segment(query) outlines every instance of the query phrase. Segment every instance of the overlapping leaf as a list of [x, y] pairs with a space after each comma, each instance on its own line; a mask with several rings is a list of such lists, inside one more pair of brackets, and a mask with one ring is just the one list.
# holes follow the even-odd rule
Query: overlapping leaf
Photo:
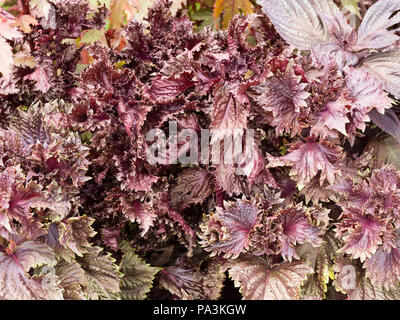
[[31, 268], [39, 267], [44, 265], [51, 268], [55, 265], [56, 261], [54, 254], [51, 248], [44, 244], [33, 241], [28, 241], [19, 245], [15, 248], [10, 248], [8, 252], [0, 252], [0, 295], [2, 299], [12, 300], [19, 299], [31, 300], [54, 299], [63, 299], [61, 288], [58, 285], [57, 278], [52, 277], [51, 273], [44, 276], [35, 278], [28, 274]]
[[398, 35], [396, 35], [396, 31], [399, 31], [398, 27], [387, 30], [391, 27], [394, 26], [400, 22], [400, 17], [398, 13], [400, 9], [400, 2], [393, 0], [381, 0], [372, 5], [366, 13], [358, 30], [358, 35], [357, 46], [360, 48], [369, 48], [376, 49], [389, 46], [400, 39]]
[[[238, 199], [235, 203], [231, 203], [225, 202], [223, 208], [217, 206], [215, 214], [211, 214], [211, 216], [206, 218], [202, 227], [203, 231], [203, 246], [205, 246], [206, 251], [210, 251], [214, 255], [223, 252], [225, 257], [237, 258], [249, 245], [249, 235], [252, 230], [260, 221], [259, 210], [254, 203]], [[214, 234], [217, 233], [217, 238]]]
[[160, 270], [160, 268], [152, 267], [136, 255], [133, 250], [125, 252], [120, 264], [120, 269], [124, 276], [121, 281], [122, 281], [121, 290], [121, 295], [122, 299], [133, 300], [140, 300], [145, 299], [147, 294], [151, 288], [154, 277]]
[[319, 44], [327, 42], [328, 36], [328, 32], [319, 15], [319, 10], [324, 13], [334, 15], [340, 12], [337, 6], [330, 0], [317, 1], [311, 0], [292, 0], [288, 1], [280, 0], [262, 0], [258, 2], [269, 17], [280, 35], [290, 44], [304, 50], [310, 49]]
[[250, 255], [245, 255], [229, 264], [229, 275], [235, 281], [235, 286], [240, 287], [241, 292], [244, 300], [290, 300], [299, 299], [301, 296], [300, 288], [302, 284], [306, 279], [308, 274], [314, 271], [306, 261], [299, 261], [288, 263], [282, 263], [272, 268], [268, 264], [264, 259]]

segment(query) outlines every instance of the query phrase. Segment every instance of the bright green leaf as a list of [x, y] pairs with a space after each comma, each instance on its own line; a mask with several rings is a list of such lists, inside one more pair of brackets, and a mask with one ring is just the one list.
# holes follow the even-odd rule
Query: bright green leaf
[[105, 32], [104, 29], [99, 30], [95, 29], [90, 29], [88, 30], [83, 32], [80, 38], [77, 42], [80, 44], [82, 43], [87, 44], [95, 43], [97, 41], [101, 40], [104, 35]]
[[125, 253], [122, 259], [120, 266], [121, 270], [124, 275], [121, 281], [122, 293], [122, 299], [129, 300], [142, 300], [146, 298], [146, 294], [150, 291], [155, 275], [162, 269], [160, 268], [151, 266], [141, 259], [135, 254], [133, 249], [132, 249]]

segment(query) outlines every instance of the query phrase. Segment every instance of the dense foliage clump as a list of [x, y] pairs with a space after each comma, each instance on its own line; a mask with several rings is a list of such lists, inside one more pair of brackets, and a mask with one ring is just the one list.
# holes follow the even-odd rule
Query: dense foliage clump
[[[400, 122], [397, 116], [400, 93], [400, 2], [395, 0], [355, 1], [354, 9], [332, 0], [279, 0], [239, 1], [243, 9], [233, 12], [225, 1], [216, 1], [213, 24], [209, 26], [195, 14], [208, 6], [207, 2], [157, 1], [141, 8], [128, 0], [27, 0], [0, 2], [0, 299], [231, 299], [241, 295], [243, 299], [400, 299]], [[207, 129], [212, 131], [210, 160], [199, 153], [191, 163], [171, 162], [172, 122], [179, 132], [194, 132], [199, 138]], [[228, 131], [239, 135], [244, 157], [236, 162], [210, 161], [217, 157], [214, 147]], [[168, 154], [157, 154], [162, 163], [148, 161], [153, 141], [147, 137], [156, 129], [167, 134]], [[187, 153], [183, 139], [176, 141], [179, 157]], [[246, 143], [245, 132], [255, 133], [251, 144]]]

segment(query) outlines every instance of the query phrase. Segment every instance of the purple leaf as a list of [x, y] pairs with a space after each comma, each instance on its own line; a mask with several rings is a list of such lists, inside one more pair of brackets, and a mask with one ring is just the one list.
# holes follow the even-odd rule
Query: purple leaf
[[374, 109], [368, 114], [371, 120], [380, 128], [384, 131], [392, 136], [398, 141], [400, 142], [400, 121], [397, 115], [394, 111], [390, 109], [386, 110], [384, 114], [379, 113], [376, 109]]
[[290, 175], [297, 183], [298, 187], [300, 190], [307, 184], [320, 172], [320, 184], [321, 186], [326, 179], [330, 184], [333, 184], [336, 177], [340, 175], [340, 170], [338, 163], [343, 157], [343, 155], [340, 147], [335, 146], [326, 141], [320, 143], [316, 142], [312, 139], [308, 139], [304, 142], [298, 142], [293, 144], [290, 148], [288, 154], [282, 157], [277, 157], [267, 156], [269, 162], [267, 167], [290, 166], [291, 168]]
[[56, 261], [54, 254], [50, 247], [41, 243], [32, 241], [28, 241], [23, 243], [15, 248], [8, 248], [6, 253], [0, 252], [0, 279], [2, 279], [0, 285], [0, 296], [2, 299], [15, 300], [35, 300], [50, 299], [63, 300], [61, 288], [57, 286], [56, 278], [50, 274], [36, 278], [28, 274], [30, 269], [45, 265], [50, 267], [55, 265]]
[[312, 267], [305, 261], [298, 261], [290, 263], [285, 262], [272, 267], [262, 258], [250, 255], [244, 255], [238, 259], [229, 263], [229, 275], [234, 280], [235, 286], [240, 288], [244, 300], [293, 300], [301, 298], [301, 292], [300, 288], [302, 284], [306, 279], [309, 274], [313, 273]]
[[191, 204], [202, 203], [211, 193], [212, 181], [212, 177], [208, 171], [200, 168], [190, 168], [192, 169], [187, 169], [180, 173], [178, 177], [175, 185], [171, 191], [171, 201], [174, 208], [183, 209]]
[[178, 76], [172, 76], [168, 78], [158, 76], [153, 80], [152, 85], [149, 90], [149, 95], [151, 99], [159, 103], [163, 103], [168, 102], [173, 99], [179, 95], [184, 91], [194, 85], [191, 75], [187, 73], [183, 73]]
[[382, 244], [382, 240], [381, 236], [383, 235], [384, 227], [384, 221], [366, 213], [361, 208], [346, 208], [342, 214], [343, 220], [338, 225], [338, 234], [343, 234], [342, 238], [344, 241], [344, 245], [339, 251], [351, 255], [354, 260], [360, 258], [361, 262], [372, 256], [377, 250], [378, 246]]
[[365, 272], [358, 263], [347, 258], [337, 258], [334, 265], [335, 276], [335, 280], [333, 281], [333, 285], [337, 291], [347, 294], [347, 300], [398, 300], [400, 296], [400, 292], [398, 288], [394, 288], [393, 290], [387, 290], [383, 287], [378, 285], [374, 285], [369, 278], [365, 277]]
[[396, 0], [380, 0], [371, 6], [363, 18], [360, 26], [358, 30], [358, 34], [357, 47], [360, 49], [368, 48], [369, 49], [377, 49], [389, 46], [400, 39], [400, 37], [395, 32], [400, 30], [398, 26], [394, 29], [388, 30], [390, 27], [394, 26], [400, 22], [400, 13], [393, 14], [400, 9], [400, 3]]
[[383, 286], [388, 289], [395, 287], [399, 284], [400, 280], [400, 252], [398, 248], [391, 248], [385, 251], [383, 248], [379, 248], [376, 253], [364, 262], [363, 266], [366, 270], [366, 276], [371, 279], [371, 282], [375, 285]]
[[[260, 221], [259, 210], [254, 203], [239, 199], [235, 202], [224, 202], [224, 208], [217, 207], [215, 213], [206, 218], [202, 225], [203, 233], [201, 237], [203, 238], [202, 244], [205, 248], [206, 251], [212, 252], [212, 256], [223, 252], [225, 257], [237, 258], [241, 252], [248, 248], [249, 242], [249, 235], [252, 230]], [[214, 232], [217, 231], [218, 236], [216, 239]]]
[[46, 93], [51, 88], [50, 75], [48, 74], [48, 70], [41, 66], [38, 66], [34, 72], [27, 75], [22, 79], [27, 80], [36, 81], [35, 88], [35, 89], [41, 91], [42, 93]]
[[282, 228], [280, 235], [278, 235], [280, 243], [280, 253], [285, 260], [291, 262], [293, 258], [299, 259], [299, 256], [296, 252], [295, 247], [297, 244], [301, 244], [307, 242], [316, 247], [322, 244], [322, 240], [320, 237], [321, 231], [318, 227], [313, 225], [300, 203], [297, 207], [288, 207], [279, 211], [278, 218], [281, 224]]
[[138, 200], [130, 201], [124, 197], [120, 197], [121, 204], [121, 208], [123, 213], [129, 220], [133, 222], [137, 221], [140, 225], [142, 230], [141, 236], [145, 235], [151, 226], [153, 226], [154, 221], [157, 215], [156, 214], [147, 203], [142, 203]]
[[328, 41], [328, 34], [325, 26], [322, 22], [318, 12], [333, 15], [340, 13], [339, 9], [333, 1], [327, 0], [318, 1], [314, 0], [259, 0], [258, 2], [262, 7], [281, 36], [290, 44], [302, 50], [308, 50], [317, 45]]
[[307, 116], [309, 109], [306, 101], [310, 94], [310, 93], [306, 91], [307, 84], [301, 82], [302, 77], [295, 74], [293, 59], [287, 65], [285, 72], [268, 78], [265, 82], [255, 88], [258, 94], [256, 100], [263, 110], [272, 113], [272, 121], [271, 125], [275, 126], [277, 134], [289, 133], [293, 136], [301, 131], [304, 126], [300, 121]]
[[[368, 57], [362, 61], [361, 66], [368, 72], [379, 80], [383, 84], [383, 89], [387, 91], [391, 94], [398, 100], [400, 97], [400, 86], [399, 82], [400, 76], [400, 49], [395, 49], [393, 50], [375, 54]], [[400, 17], [399, 13], [398, 16]]]

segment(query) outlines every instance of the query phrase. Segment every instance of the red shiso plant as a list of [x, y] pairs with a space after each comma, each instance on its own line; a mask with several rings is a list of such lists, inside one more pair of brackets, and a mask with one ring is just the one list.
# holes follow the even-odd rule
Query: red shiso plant
[[[0, 228], [0, 299], [9, 299], [309, 299], [400, 299], [400, 122], [398, 118], [400, 93], [400, 0], [359, 1], [359, 12], [350, 12], [337, 0], [259, 0], [254, 4], [254, 14], [235, 16], [225, 30], [198, 27], [181, 10], [172, 10], [170, 1], [156, 0], [141, 19], [128, 19], [116, 10], [130, 1], [42, 0], [0, 1]], [[212, 130], [211, 147], [220, 144], [221, 133], [236, 131], [243, 141], [245, 161], [228, 163], [201, 158], [188, 163], [171, 162], [171, 122], [178, 130], [200, 134]], [[167, 134], [168, 151], [160, 164], [149, 161], [148, 155], [153, 143], [147, 138], [154, 129]], [[177, 140], [178, 156], [188, 153], [182, 140]], [[248, 131], [255, 133], [251, 144], [244, 144], [244, 134]], [[221, 156], [210, 150], [214, 159]]]

